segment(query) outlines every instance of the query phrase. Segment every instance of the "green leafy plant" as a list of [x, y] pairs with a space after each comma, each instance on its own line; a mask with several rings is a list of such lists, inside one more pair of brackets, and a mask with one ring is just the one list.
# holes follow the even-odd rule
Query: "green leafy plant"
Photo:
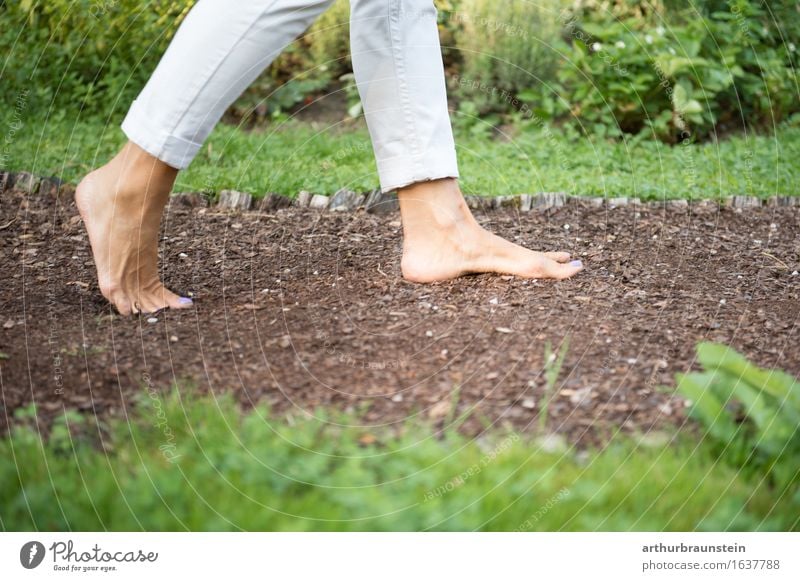
[[534, 85], [521, 93], [541, 118], [577, 124], [584, 131], [611, 138], [647, 130], [666, 143], [708, 138], [720, 131], [756, 127], [768, 127], [800, 110], [797, 94], [796, 47], [789, 39], [800, 33], [800, 13], [793, 2], [778, 1], [765, 10], [759, 2], [748, 0], [731, 0], [727, 2], [712, 1], [683, 5], [679, 2], [667, 8], [655, 6], [653, 10], [638, 12], [631, 1], [628, 11], [621, 9], [625, 2], [614, 2], [614, 11], [599, 3], [578, 4], [563, 16], [563, 41], [555, 46], [564, 56], [557, 69], [556, 82], [548, 86]]
[[[181, 22], [196, 0], [154, 0], [145, 4], [131, 0], [64, 0], [9, 2], [0, 0], [3, 25], [0, 29], [0, 48], [5, 64], [0, 75], [4, 88], [2, 99], [12, 106], [18, 95], [24, 93], [27, 97], [27, 106], [40, 112], [47, 109], [78, 111], [102, 115], [122, 115], [148, 79]], [[271, 118], [299, 103], [349, 69], [349, 4], [347, 0], [337, 0], [302, 37], [287, 48], [233, 107], [233, 113], [242, 116], [253, 113], [260, 117]], [[262, 102], [268, 94], [271, 99], [262, 106]]]
[[678, 390], [691, 401], [690, 415], [702, 424], [709, 439], [713, 441], [723, 456], [738, 466], [753, 466], [769, 474], [779, 486], [784, 487], [797, 483], [800, 472], [800, 381], [782, 371], [759, 368], [728, 346], [711, 343], [700, 343], [697, 347], [698, 361], [704, 366], [705, 371], [678, 375]]
[[126, 107], [143, 86], [177, 28], [193, 4], [191, 0], [156, 0], [144, 4], [130, 0], [99, 1], [95, 0], [51, 0], [43, 3], [29, 0], [21, 2], [0, 2], [3, 25], [0, 29], [0, 51], [4, 56], [5, 65], [2, 70], [3, 98], [13, 100], [16, 94], [26, 90], [31, 90], [29, 106], [36, 109], [63, 108], [108, 114], [118, 105]]
[[514, 110], [513, 99], [516, 94], [534, 83], [551, 81], [558, 65], [559, 55], [552, 47], [559, 37], [561, 28], [557, 16], [565, 3], [561, 0], [546, 0], [535, 2], [497, 2], [493, 0], [463, 0], [449, 3], [450, 12], [445, 13], [446, 19], [452, 23], [453, 35], [461, 62], [461, 77], [467, 81], [459, 86], [457, 92], [463, 100], [471, 101], [482, 114]]

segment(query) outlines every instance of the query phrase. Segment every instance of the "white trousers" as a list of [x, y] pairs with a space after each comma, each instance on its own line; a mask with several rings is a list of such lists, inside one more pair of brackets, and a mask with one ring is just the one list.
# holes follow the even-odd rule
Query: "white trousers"
[[[131, 107], [121, 127], [129, 139], [149, 153], [178, 170], [187, 167], [226, 109], [290, 42], [307, 28], [334, 0], [199, 0], [185, 19], [146, 86]], [[354, 72], [374, 150], [382, 191], [388, 191], [420, 181], [458, 176], [456, 154], [447, 107], [445, 81], [437, 27], [437, 13], [432, 0], [351, 0], [351, 49]]]

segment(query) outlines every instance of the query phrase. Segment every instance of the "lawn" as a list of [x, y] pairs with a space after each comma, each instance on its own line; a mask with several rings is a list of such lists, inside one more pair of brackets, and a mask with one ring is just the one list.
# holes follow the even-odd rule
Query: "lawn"
[[[783, 126], [773, 135], [740, 134], [716, 143], [666, 145], [643, 134], [618, 142], [530, 125], [514, 129], [506, 135], [492, 129], [456, 131], [463, 189], [471, 194], [500, 195], [560, 190], [577, 195], [654, 199], [727, 197], [736, 194], [763, 197], [795, 194], [800, 171], [795, 161], [800, 155], [800, 127]], [[343, 187], [359, 191], [370, 190], [378, 185], [368, 133], [360, 120], [324, 126], [288, 120], [249, 132], [232, 125], [219, 125], [192, 166], [180, 175], [175, 190], [217, 192], [223, 189], [236, 189], [257, 194], [273, 192], [294, 196], [300, 189], [328, 195]], [[125, 139], [115, 122], [107, 124], [98, 119], [74, 121], [64, 116], [47, 120], [25, 118], [22, 129], [14, 132], [6, 160], [9, 169], [30, 171], [44, 175], [56, 175], [73, 182], [108, 158]], [[5, 127], [15, 122], [6, 115]]]

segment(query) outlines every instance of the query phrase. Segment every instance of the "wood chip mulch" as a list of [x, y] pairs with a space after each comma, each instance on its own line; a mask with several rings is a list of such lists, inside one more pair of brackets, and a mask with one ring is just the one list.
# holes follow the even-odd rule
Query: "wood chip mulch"
[[398, 424], [415, 415], [436, 422], [471, 411], [463, 429], [474, 434], [497, 424], [535, 432], [548, 395], [544, 373], [546, 342], [556, 350], [568, 337], [569, 350], [547, 409], [547, 429], [578, 443], [601, 443], [619, 432], [662, 433], [686, 421], [684, 402], [674, 394], [674, 374], [695, 368], [693, 347], [701, 339], [729, 343], [760, 365], [800, 373], [800, 209], [781, 207], [736, 209], [696, 203], [687, 208], [659, 208], [650, 206], [590, 207], [575, 203], [547, 211], [519, 213], [511, 208], [477, 214], [486, 227], [516, 242], [541, 250], [569, 250], [587, 269], [574, 279], [556, 282], [483, 275], [432, 285], [407, 284], [400, 276], [401, 231], [398, 214], [335, 213], [288, 207], [269, 212], [234, 213], [172, 204], [164, 221], [161, 247], [163, 275], [170, 288], [195, 297], [195, 309], [127, 319], [112, 314], [97, 289], [88, 241], [71, 199], [4, 192], [0, 205], [0, 427], [6, 428], [15, 410], [34, 401], [43, 424], [67, 408], [105, 416], [124, 414], [149, 387], [164, 393], [176, 388], [235, 395], [244, 405], [267, 401], [276, 413], [297, 416], [321, 408], [354, 409], [368, 425]]

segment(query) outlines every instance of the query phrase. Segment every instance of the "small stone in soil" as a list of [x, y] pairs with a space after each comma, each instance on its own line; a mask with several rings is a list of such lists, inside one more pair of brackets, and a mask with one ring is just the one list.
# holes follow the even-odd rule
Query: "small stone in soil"
[[311, 192], [305, 191], [300, 191], [294, 201], [294, 205], [301, 207], [306, 207], [308, 206], [313, 195]]
[[335, 212], [340, 211], [353, 211], [359, 208], [364, 202], [365, 196], [350, 190], [344, 189], [340, 189], [331, 197], [328, 209]]
[[323, 209], [327, 208], [330, 200], [328, 196], [321, 195], [316, 193], [311, 199], [309, 203], [309, 207], [315, 209]]
[[291, 198], [277, 193], [267, 193], [257, 204], [257, 210], [264, 212], [271, 211], [291, 206], [292, 202]]

